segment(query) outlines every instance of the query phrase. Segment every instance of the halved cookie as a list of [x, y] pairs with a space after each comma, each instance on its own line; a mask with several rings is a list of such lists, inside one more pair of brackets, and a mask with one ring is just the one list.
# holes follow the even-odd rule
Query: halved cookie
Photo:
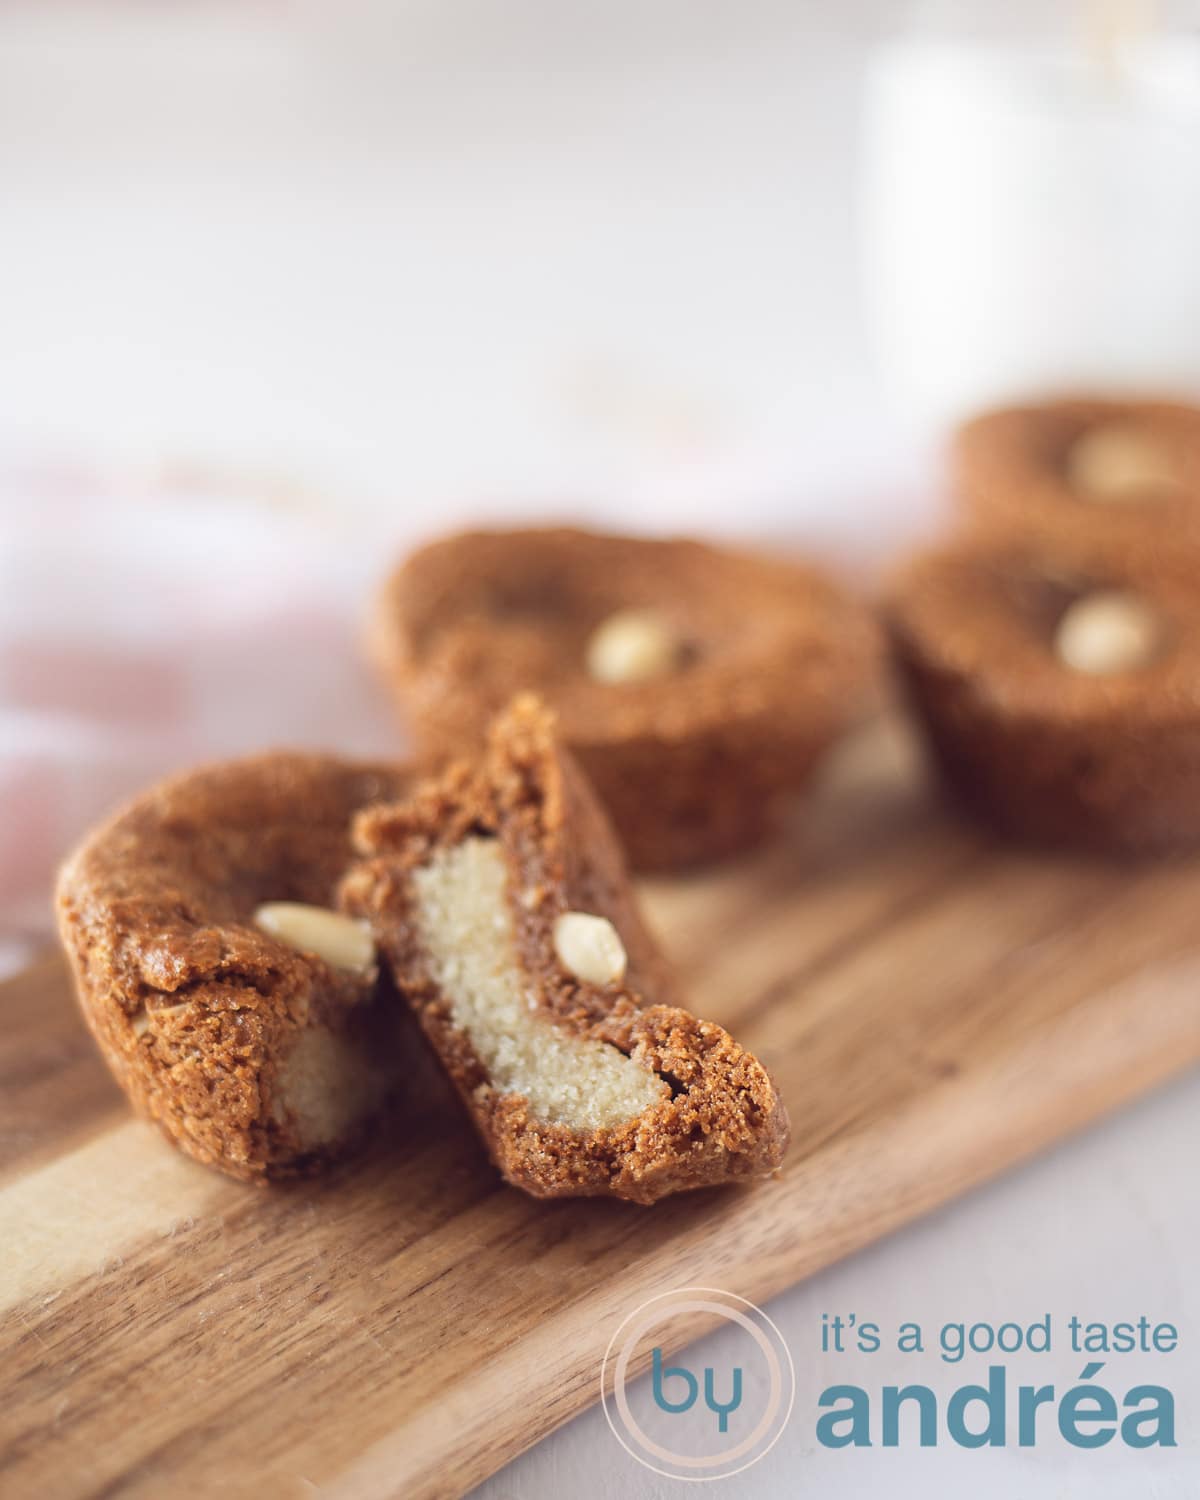
[[403, 804], [366, 810], [356, 819], [355, 842], [365, 857], [341, 887], [344, 909], [370, 919], [396, 980], [457, 1087], [497, 1166], [509, 1181], [537, 1196], [612, 1195], [647, 1204], [669, 1193], [768, 1173], [780, 1163], [788, 1138], [787, 1114], [765, 1069], [722, 1030], [681, 1010], [668, 968], [640, 918], [611, 826], [575, 762], [555, 739], [552, 716], [537, 700], [524, 696], [494, 725], [483, 760], [458, 763]]
[[1113, 851], [1185, 848], [1200, 842], [1200, 556], [1178, 548], [1165, 552], [1107, 546], [1062, 538], [1018, 541], [975, 538], [921, 557], [906, 568], [893, 587], [887, 613], [894, 649], [937, 760], [951, 785], [974, 810], [1009, 833], [1035, 842]]
[[324, 756], [280, 753], [204, 768], [172, 778], [137, 799], [87, 839], [62, 868], [56, 893], [60, 933], [73, 967], [82, 1011], [117, 1080], [140, 1112], [154, 1119], [190, 1155], [240, 1178], [282, 1177], [315, 1166], [347, 1145], [385, 1096], [394, 997], [382, 997], [370, 934], [332, 910], [335, 889], [350, 860], [349, 820], [364, 804], [401, 795], [409, 778], [398, 768], [350, 765]]
[[1173, 401], [1074, 398], [988, 411], [964, 425], [956, 439], [953, 458], [954, 478], [964, 502], [978, 519], [1019, 533], [1108, 537], [1113, 543], [1139, 545], [1149, 536], [1200, 538], [1200, 408]]
[[459, 534], [421, 548], [387, 582], [373, 622], [373, 649], [427, 756], [444, 760], [482, 743], [487, 724], [519, 691], [534, 690], [557, 710], [562, 733], [613, 818], [630, 862], [638, 870], [664, 870], [725, 857], [756, 844], [771, 826], [781, 798], [804, 787], [827, 747], [859, 716], [875, 659], [875, 635], [867, 615], [837, 584], [812, 567], [682, 540], [653, 540], [554, 528]]

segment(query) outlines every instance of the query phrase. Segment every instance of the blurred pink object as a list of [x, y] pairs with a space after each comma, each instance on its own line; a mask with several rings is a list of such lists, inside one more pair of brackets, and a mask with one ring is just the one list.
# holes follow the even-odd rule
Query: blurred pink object
[[242, 494], [131, 483], [120, 486], [61, 472], [0, 476], [0, 793], [0, 971], [17, 967], [53, 941], [51, 894], [56, 864], [89, 827], [158, 777], [200, 762], [282, 745], [332, 749], [352, 756], [403, 754], [402, 736], [363, 659], [358, 634], [365, 600], [391, 549], [363, 545], [361, 522], [352, 528], [336, 512], [266, 506], [249, 485]]

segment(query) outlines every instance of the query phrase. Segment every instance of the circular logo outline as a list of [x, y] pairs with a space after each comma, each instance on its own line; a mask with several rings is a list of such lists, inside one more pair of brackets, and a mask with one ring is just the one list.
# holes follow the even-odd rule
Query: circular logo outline
[[[732, 1477], [755, 1464], [775, 1446], [790, 1420], [796, 1396], [795, 1366], [787, 1343], [775, 1322], [758, 1306], [742, 1296], [716, 1287], [688, 1286], [657, 1294], [641, 1303], [625, 1317], [610, 1339], [600, 1368], [601, 1403], [610, 1430], [627, 1453], [650, 1471], [681, 1482], [702, 1483]], [[783, 1352], [789, 1386], [786, 1407], [777, 1430], [762, 1450], [736, 1468], [709, 1474], [683, 1474], [659, 1467], [637, 1452], [619, 1429], [610, 1408], [606, 1379], [614, 1347], [632, 1322], [614, 1366], [612, 1400], [631, 1437], [653, 1455], [685, 1469], [716, 1461], [718, 1455], [677, 1455], [648, 1437], [632, 1415], [626, 1394], [626, 1373], [631, 1355], [644, 1333], [674, 1313], [700, 1311], [717, 1313], [723, 1320], [742, 1326], [756, 1342], [766, 1358], [771, 1382], [767, 1410], [751, 1434], [720, 1459], [726, 1463], [739, 1456], [759, 1441], [777, 1417], [782, 1403], [783, 1366], [763, 1329], [756, 1326], [744, 1312], [721, 1303], [696, 1298], [723, 1297], [758, 1315], [772, 1332]], [[647, 1319], [641, 1315], [658, 1303], [669, 1304]]]

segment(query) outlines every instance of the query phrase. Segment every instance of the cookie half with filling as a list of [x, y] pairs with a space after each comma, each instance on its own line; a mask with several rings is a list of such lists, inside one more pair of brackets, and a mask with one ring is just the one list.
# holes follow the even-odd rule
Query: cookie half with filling
[[1149, 537], [1200, 539], [1200, 408], [1175, 401], [1073, 398], [987, 411], [964, 425], [957, 436], [953, 453], [954, 480], [965, 504], [978, 520], [1020, 533], [1105, 537], [1120, 545], [1140, 545]]
[[1165, 552], [1082, 544], [1078, 539], [1006, 541], [965, 540], [917, 559], [895, 580], [887, 614], [895, 653], [938, 764], [962, 801], [1003, 831], [1036, 843], [1109, 851], [1183, 849], [1200, 843], [1200, 554], [1178, 548]]
[[536, 699], [523, 697], [494, 725], [482, 759], [457, 763], [402, 804], [365, 810], [356, 820], [355, 841], [364, 858], [341, 887], [344, 910], [369, 919], [397, 982], [454, 1083], [496, 1164], [508, 1181], [538, 1197], [609, 1195], [649, 1204], [669, 1193], [763, 1175], [778, 1167], [789, 1137], [786, 1113], [767, 1071], [719, 1026], [697, 1019], [680, 1007], [671, 973], [639, 915], [612, 828], [579, 768], [555, 737], [552, 716]]
[[205, 768], [174, 777], [144, 794], [87, 839], [62, 867], [57, 890], [58, 922], [86, 1020], [117, 1080], [139, 1112], [157, 1121], [174, 1142], [196, 1159], [240, 1178], [267, 1180], [315, 1168], [350, 1144], [387, 1093], [395, 1001], [380, 978], [370, 931], [334, 910], [335, 890], [350, 861], [350, 818], [365, 804], [401, 795], [409, 781], [403, 769], [354, 765], [319, 755], [278, 753]]
[[667, 870], [723, 858], [756, 845], [772, 827], [782, 799], [805, 788], [825, 751], [861, 714], [875, 659], [875, 635], [866, 612], [824, 573], [807, 565], [681, 540], [658, 540], [555, 528], [458, 534], [430, 544], [411, 556], [385, 585], [373, 620], [372, 648], [426, 755], [443, 761], [481, 743], [488, 723], [519, 692], [532, 689], [557, 711], [562, 734], [610, 813], [632, 866], [641, 870]]

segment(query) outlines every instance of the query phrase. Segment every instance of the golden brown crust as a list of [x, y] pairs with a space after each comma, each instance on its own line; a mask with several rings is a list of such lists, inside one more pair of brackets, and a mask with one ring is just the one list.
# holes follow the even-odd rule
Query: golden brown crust
[[345, 1144], [331, 1141], [314, 1149], [301, 1139], [276, 1087], [281, 1058], [307, 1028], [323, 1026], [355, 1048], [371, 1046], [387, 1028], [371, 982], [283, 944], [253, 925], [253, 912], [263, 901], [284, 899], [329, 907], [350, 856], [349, 819], [363, 804], [402, 793], [408, 776], [393, 766], [355, 766], [321, 755], [275, 753], [184, 773], [146, 792], [86, 839], [61, 869], [56, 897], [60, 933], [74, 971], [83, 1014], [118, 1081], [140, 1112], [158, 1121], [169, 1136], [194, 1158], [239, 1177], [262, 1180], [309, 1169]]
[[[1111, 851], [1185, 848], [1200, 840], [1200, 553], [1121, 549], [1095, 541], [974, 539], [925, 555], [909, 565], [896, 580], [887, 610], [892, 645], [936, 758], [949, 783], [974, 810], [1003, 830], [1033, 842]], [[1100, 589], [1134, 594], [1146, 600], [1163, 622], [1167, 645], [1157, 660], [1139, 670], [1099, 678], [1074, 671], [1059, 660], [1053, 645], [1057, 622], [1076, 599]]]
[[[765, 1069], [718, 1026], [698, 1020], [678, 1006], [674, 979], [638, 914], [618, 844], [606, 816], [571, 757], [555, 742], [552, 717], [535, 699], [524, 697], [494, 726], [483, 762], [459, 762], [403, 805], [367, 810], [356, 819], [355, 842], [366, 858], [343, 882], [344, 908], [370, 918], [397, 980], [461, 1094], [494, 1160], [506, 1178], [536, 1196], [611, 1195], [647, 1204], [668, 1193], [768, 1173], [781, 1161], [788, 1135], [786, 1112]], [[479, 833], [497, 835], [509, 867], [518, 960], [545, 1015], [578, 1035], [609, 1042], [670, 1082], [674, 1095], [621, 1127], [581, 1133], [531, 1118], [525, 1097], [496, 1093], [465, 1033], [452, 1023], [447, 1002], [432, 980], [411, 921], [411, 873], [437, 849]], [[556, 917], [570, 908], [608, 917], [620, 934], [630, 960], [624, 981], [602, 988], [578, 980], [558, 962], [552, 935]]]
[[[1139, 546], [1149, 535], [1200, 540], [1200, 408], [1169, 400], [1124, 400], [1078, 397], [987, 411], [964, 425], [956, 436], [952, 456], [954, 483], [969, 511], [980, 523], [1017, 534], [1058, 535], [1081, 540], [1102, 535], [1115, 544]], [[1068, 459], [1074, 444], [1091, 429], [1116, 424], [1146, 432], [1170, 455], [1181, 482], [1178, 493], [1102, 505], [1077, 494], [1068, 478]]]
[[[638, 539], [561, 529], [464, 533], [432, 543], [414, 554], [385, 584], [374, 619], [372, 648], [396, 697], [406, 706], [424, 753], [443, 760], [481, 743], [488, 723], [518, 691], [534, 689], [557, 710], [565, 738], [605, 804], [635, 869], [669, 869], [727, 856], [756, 843], [770, 826], [778, 797], [803, 787], [820, 755], [858, 713], [875, 658], [875, 637], [865, 611], [813, 568], [679, 540]], [[585, 669], [585, 645], [598, 624], [619, 610], [651, 607], [688, 644], [687, 663], [668, 676], [620, 685], [595, 681]]]

